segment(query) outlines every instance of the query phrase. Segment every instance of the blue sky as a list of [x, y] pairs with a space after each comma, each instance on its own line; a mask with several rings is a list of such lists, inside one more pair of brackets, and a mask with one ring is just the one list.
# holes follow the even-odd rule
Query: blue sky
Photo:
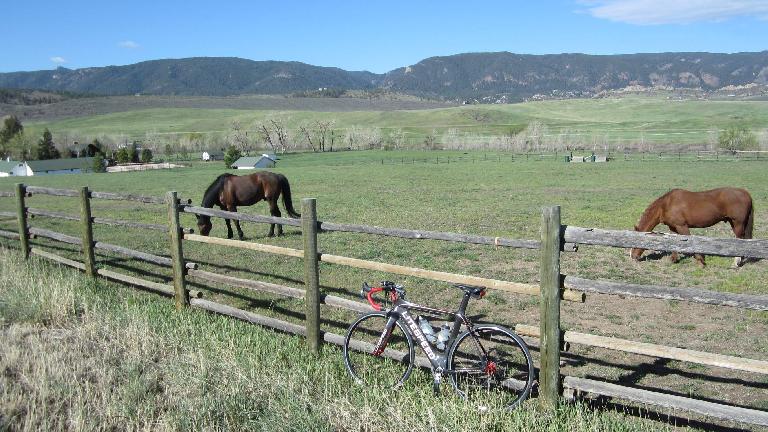
[[141, 0], [121, 2], [80, 0], [59, 1], [7, 0], [1, 8], [4, 18], [0, 33], [3, 49], [0, 59], [0, 72], [49, 69], [61, 66], [72, 68], [129, 64], [151, 59], [202, 56], [230, 56], [259, 60], [289, 60], [353, 70], [367, 70], [378, 73], [413, 64], [425, 58], [467, 52], [506, 51], [529, 54], [576, 52], [592, 54], [686, 51], [730, 52], [768, 50], [768, 0], [573, 0], [443, 1], [393, 0], [382, 2], [326, 0], [322, 1], [185, 1]]

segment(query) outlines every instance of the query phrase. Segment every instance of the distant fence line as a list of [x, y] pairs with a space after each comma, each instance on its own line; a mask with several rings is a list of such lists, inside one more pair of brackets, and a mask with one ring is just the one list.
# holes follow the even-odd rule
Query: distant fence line
[[[539, 396], [542, 400], [556, 403], [560, 396], [572, 398], [582, 393], [597, 394], [647, 404], [699, 413], [713, 417], [768, 426], [768, 412], [724, 405], [582, 378], [560, 376], [560, 353], [567, 342], [656, 357], [764, 374], [768, 374], [768, 361], [743, 358], [561, 330], [560, 324], [560, 300], [584, 302], [584, 292], [626, 296], [670, 299], [764, 311], [768, 310], [768, 296], [723, 293], [696, 288], [682, 288], [629, 284], [607, 281], [596, 281], [560, 274], [560, 253], [566, 250], [576, 250], [578, 245], [598, 245], [625, 248], [635, 247], [678, 252], [759, 258], [768, 258], [768, 240], [721, 239], [693, 236], [665, 235], [562, 226], [559, 207], [544, 208], [542, 215], [542, 236], [540, 241], [505, 239], [449, 233], [386, 228], [318, 221], [314, 213], [315, 199], [302, 200], [302, 220], [250, 215], [191, 206], [188, 201], [178, 199], [175, 192], [169, 192], [165, 198], [97, 192], [83, 188], [79, 191], [18, 185], [15, 193], [0, 195], [16, 197], [17, 213], [3, 212], [0, 216], [17, 216], [18, 232], [0, 231], [0, 237], [19, 240], [24, 257], [34, 254], [83, 270], [93, 277], [101, 276], [174, 297], [178, 308], [192, 306], [307, 337], [311, 348], [316, 349], [322, 341], [341, 345], [343, 336], [320, 330], [319, 304], [360, 312], [371, 309], [365, 303], [321, 293], [316, 275], [319, 261], [348, 266], [442, 281], [468, 283], [515, 293], [540, 296], [542, 304], [539, 327], [516, 325], [515, 329], [525, 336], [538, 338], [541, 355]], [[428, 239], [540, 250], [541, 281], [535, 285], [440, 272], [320, 253], [317, 249], [317, 233], [322, 230], [352, 232], [415, 239]], [[90, 200], [94, 198], [131, 201], [152, 204], [164, 204], [168, 210], [169, 224], [165, 227], [168, 233], [171, 259], [93, 240], [92, 225], [100, 220], [90, 215]], [[200, 270], [197, 264], [185, 261], [182, 244], [184, 240], [290, 256], [305, 261], [305, 290], [233, 277]], [[241, 241], [199, 236], [180, 226], [180, 213], [198, 214], [259, 223], [279, 223], [301, 227], [305, 248], [301, 250]], [[295, 298], [304, 298], [307, 309], [305, 326], [289, 323], [200, 298], [203, 293], [187, 289], [187, 277]], [[173, 269], [173, 285], [162, 284], [97, 268], [93, 258], [95, 249], [105, 250]], [[80, 198], [81, 214], [77, 216], [27, 207], [25, 199], [36, 194]], [[81, 246], [86, 262], [80, 263], [29, 245], [29, 239], [39, 237]], [[30, 215], [80, 221], [82, 228], [81, 238], [27, 225]], [[132, 227], [145, 227], [134, 222], [109, 219], [109, 223]]]

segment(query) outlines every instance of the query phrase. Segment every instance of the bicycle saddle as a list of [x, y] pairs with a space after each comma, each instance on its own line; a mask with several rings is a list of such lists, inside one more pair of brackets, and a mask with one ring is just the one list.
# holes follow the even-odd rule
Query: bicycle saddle
[[468, 285], [458, 284], [454, 284], [455, 287], [460, 289], [474, 298], [479, 298], [483, 297], [486, 293], [486, 287], [481, 287]]

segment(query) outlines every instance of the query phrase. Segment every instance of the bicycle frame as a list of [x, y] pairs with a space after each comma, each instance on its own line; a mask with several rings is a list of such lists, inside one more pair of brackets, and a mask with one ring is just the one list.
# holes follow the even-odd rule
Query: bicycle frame
[[[396, 322], [402, 318], [407, 330], [425, 354], [430, 363], [437, 384], [439, 384], [439, 378], [442, 374], [452, 372], [448, 369], [447, 360], [450, 349], [455, 342], [461, 329], [461, 325], [464, 324], [483, 355], [487, 354], [484, 348], [473, 331], [473, 325], [465, 316], [466, 308], [470, 299], [471, 295], [466, 292], [456, 312], [419, 305], [399, 298], [395, 301], [392, 308], [386, 311], [389, 317], [385, 330], [379, 339], [374, 350], [373, 355], [379, 355], [384, 351]], [[445, 344], [445, 348], [442, 353], [437, 354], [414, 318], [409, 312], [411, 310], [424, 312], [433, 315], [453, 316], [453, 323], [450, 330], [450, 335]]]

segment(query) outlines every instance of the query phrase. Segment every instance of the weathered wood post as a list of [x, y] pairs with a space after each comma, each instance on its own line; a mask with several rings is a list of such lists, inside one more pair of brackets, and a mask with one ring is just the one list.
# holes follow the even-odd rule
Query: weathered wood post
[[27, 221], [27, 214], [25, 202], [26, 188], [23, 183], [17, 183], [15, 186], [15, 190], [17, 201], [17, 213], [18, 227], [21, 251], [25, 260], [30, 256], [29, 235]]
[[81, 187], [80, 192], [81, 222], [82, 226], [82, 250], [84, 258], [85, 270], [88, 276], [93, 278], [97, 277], [96, 265], [95, 265], [94, 242], [92, 226], [92, 217], [90, 203], [90, 192], [88, 187]]
[[186, 288], [185, 273], [185, 265], [182, 244], [182, 233], [179, 218], [179, 202], [176, 191], [171, 191], [166, 194], [166, 204], [168, 205], [170, 246], [173, 270], [173, 280], [174, 284], [176, 308], [179, 310], [189, 306], [189, 294]]
[[560, 351], [561, 341], [560, 318], [560, 253], [562, 240], [561, 233], [561, 227], [560, 206], [542, 208], [542, 217], [540, 262], [540, 290], [541, 294], [540, 309], [540, 348], [539, 397], [542, 404], [552, 406], [556, 405], [559, 399], [560, 391]]
[[319, 280], [319, 266], [317, 242], [317, 231], [316, 198], [304, 198], [302, 202], [302, 229], [304, 256], [304, 272], [306, 311], [306, 337], [310, 350], [314, 353], [318, 353], [322, 337], [320, 330], [320, 303]]

